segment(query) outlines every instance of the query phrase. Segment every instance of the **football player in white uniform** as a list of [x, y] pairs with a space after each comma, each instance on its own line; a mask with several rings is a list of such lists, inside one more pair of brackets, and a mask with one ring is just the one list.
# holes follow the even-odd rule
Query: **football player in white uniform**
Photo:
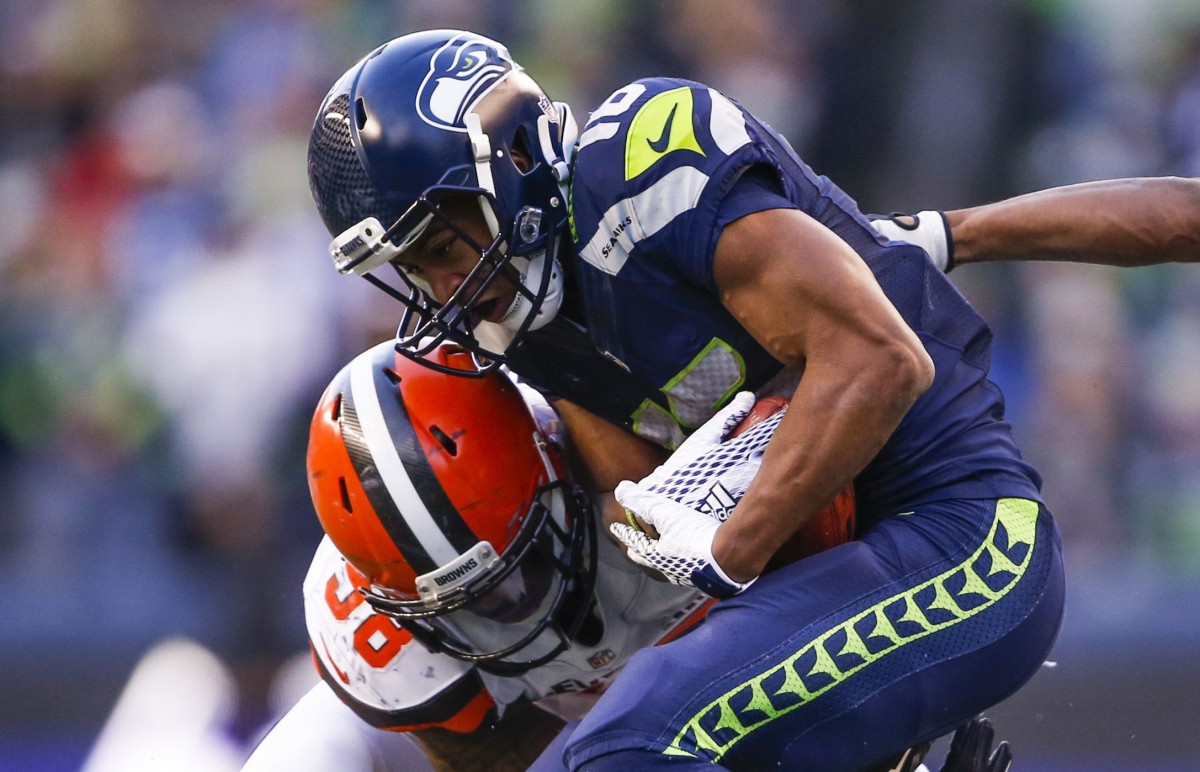
[[698, 591], [651, 579], [598, 533], [590, 499], [567, 469], [569, 449], [557, 414], [534, 390], [519, 388], [499, 370], [478, 379], [447, 376], [398, 355], [387, 341], [358, 356], [331, 382], [312, 421], [307, 470], [315, 507], [326, 533], [304, 583], [304, 605], [314, 661], [323, 681], [267, 736], [246, 769], [346, 768], [357, 756], [346, 754], [344, 743], [374, 749], [357, 757], [380, 769], [413, 769], [413, 745], [396, 732], [411, 733], [431, 760], [445, 768], [525, 769], [567, 722], [581, 718], [636, 650], [668, 641], [697, 625], [712, 601]]

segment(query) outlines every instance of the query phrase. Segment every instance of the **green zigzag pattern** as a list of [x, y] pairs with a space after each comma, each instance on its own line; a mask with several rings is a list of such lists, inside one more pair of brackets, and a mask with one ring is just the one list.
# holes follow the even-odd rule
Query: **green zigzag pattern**
[[[851, 676], [907, 644], [959, 623], [981, 612], [1001, 599], [1017, 584], [1028, 566], [1035, 542], [1038, 503], [1022, 499], [1002, 499], [997, 502], [996, 515], [987, 537], [978, 549], [963, 563], [933, 578], [882, 601], [831, 628], [781, 663], [729, 691], [706, 706], [684, 725], [664, 754], [697, 758], [696, 754], [681, 746], [686, 735], [693, 735], [696, 746], [717, 761], [748, 735], [794, 709], [810, 703]], [[836, 655], [857, 654], [863, 661], [851, 668], [842, 671], [825, 648], [825, 643], [839, 633], [846, 634], [847, 642]], [[922, 631], [908, 636], [902, 636], [884, 614], [884, 609], [900, 600], [905, 602], [906, 610], [900, 621], [917, 623]], [[959, 571], [965, 572], [966, 583], [957, 595], [980, 594], [986, 601], [964, 610], [944, 583]], [[987, 551], [993, 564], [988, 577], [1004, 571], [1013, 577], [999, 589], [990, 588], [972, 566]], [[913, 599], [918, 593], [932, 587], [936, 596], [928, 608], [948, 611], [952, 618], [940, 623], [929, 622]], [[816, 654], [816, 662], [806, 675], [825, 674], [833, 680], [810, 692], [795, 664], [810, 653]], [[871, 615], [875, 617], [873, 630], [868, 637], [883, 637], [892, 645], [872, 653], [854, 626]], [[773, 691], [773, 695], [791, 694], [800, 699], [782, 709], [772, 703], [764, 684], [772, 676], [783, 671], [783, 684]], [[1029, 545], [1020, 563], [1014, 563], [995, 542], [1000, 525], [1006, 530], [1010, 550], [1021, 544]], [[748, 685], [751, 690], [751, 699], [741, 714], [751, 711], [763, 713], [767, 718], [748, 722], [730, 702], [734, 695], [743, 692]], [[733, 737], [722, 744], [701, 726], [701, 718], [719, 708], [720, 716], [712, 731], [732, 730]]]

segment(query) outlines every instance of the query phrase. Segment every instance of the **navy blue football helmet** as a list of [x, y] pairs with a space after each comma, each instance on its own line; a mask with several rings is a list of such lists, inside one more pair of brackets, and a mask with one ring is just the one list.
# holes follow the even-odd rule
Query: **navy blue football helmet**
[[[445, 367], [428, 354], [450, 339], [475, 354], [472, 375], [494, 368], [528, 330], [540, 327], [556, 315], [562, 299], [563, 273], [557, 258], [567, 224], [567, 188], [578, 129], [567, 105], [551, 101], [499, 43], [471, 32], [435, 30], [406, 35], [388, 42], [362, 59], [338, 80], [320, 106], [309, 142], [308, 171], [311, 191], [320, 214], [334, 238], [330, 248], [337, 270], [365, 277], [405, 305], [396, 341], [399, 352], [438, 370]], [[400, 257], [436, 217], [480, 250], [479, 261], [453, 296], [439, 304], [425, 280], [400, 268]], [[486, 245], [475, 244], [441, 209], [448, 198], [476, 198], [493, 239]], [[518, 288], [514, 302], [500, 322], [473, 321], [468, 313], [491, 284], [504, 275]], [[399, 284], [389, 284], [373, 271], [389, 264], [397, 269]]]

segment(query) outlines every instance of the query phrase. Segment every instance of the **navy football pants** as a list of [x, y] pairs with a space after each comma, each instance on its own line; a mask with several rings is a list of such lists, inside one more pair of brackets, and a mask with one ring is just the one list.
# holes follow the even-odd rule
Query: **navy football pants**
[[916, 743], [937, 737], [1012, 694], [1035, 673], [1051, 649], [1061, 620], [1064, 588], [1059, 537], [1050, 514], [1035, 502], [1018, 499], [935, 502], [883, 520], [860, 539], [761, 577], [747, 592], [716, 605], [700, 628], [672, 643], [639, 652], [587, 717], [540, 760], [548, 766], [564, 762], [572, 770], [710, 769], [857, 770], [883, 760]]

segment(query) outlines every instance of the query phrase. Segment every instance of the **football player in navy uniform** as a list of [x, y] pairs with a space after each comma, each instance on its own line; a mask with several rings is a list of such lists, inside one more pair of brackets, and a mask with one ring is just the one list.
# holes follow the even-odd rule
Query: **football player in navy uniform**
[[[1040, 479], [1015, 448], [999, 391], [987, 378], [990, 332], [923, 248], [878, 234], [848, 195], [804, 164], [780, 136], [726, 96], [697, 83], [656, 77], [626, 85], [593, 111], [580, 134], [566, 105], [551, 101], [499, 43], [466, 32], [432, 31], [404, 36], [373, 51], [338, 80], [320, 108], [310, 143], [309, 180], [340, 271], [363, 276], [402, 302], [399, 353], [434, 367], [475, 377], [502, 362], [552, 399], [598, 489], [616, 491], [602, 502], [604, 517], [633, 560], [722, 600], [695, 634], [640, 652], [562, 745], [561, 762], [573, 769], [733, 768], [864, 769], [889, 766], [906, 749], [949, 731], [1015, 691], [1035, 672], [1054, 642], [1062, 612], [1063, 576], [1057, 531], [1039, 496]], [[668, 483], [687, 471], [720, 482], [721, 438], [702, 454], [712, 465], [666, 455], [732, 400], [732, 419], [753, 403], [742, 392], [791, 396], [752, 482], [735, 507], [721, 511], [682, 500]], [[858, 498], [859, 540], [764, 575], [763, 568], [786, 541], [851, 481]], [[469, 363], [451, 366], [429, 358], [448, 339], [474, 353]]]
[[[313, 660], [322, 678], [267, 734], [244, 767], [247, 772], [288, 769], [418, 772], [422, 770], [526, 770], [555, 738], [568, 739], [563, 723], [582, 719], [639, 648], [666, 643], [694, 629], [714, 601], [694, 589], [653, 580], [602, 537], [580, 469], [571, 465], [571, 445], [554, 410], [541, 395], [494, 370], [477, 379], [436, 372], [399, 355], [388, 341], [356, 357], [334, 377], [313, 415], [306, 463], [313, 503], [325, 533], [304, 582], [303, 598]], [[989, 724], [978, 720], [957, 734], [943, 772], [988, 772], [1007, 759], [1007, 745], [993, 747]], [[755, 466], [753, 458], [778, 424], [777, 411], [737, 431], [738, 442], [725, 443], [729, 469]], [[813, 552], [848, 541], [853, 507], [828, 508], [812, 525], [822, 526], [809, 545]], [[720, 413], [677, 451], [686, 454], [710, 432], [724, 431]], [[441, 365], [470, 355], [448, 343], [433, 354]], [[556, 753], [536, 769], [560, 769]]]

